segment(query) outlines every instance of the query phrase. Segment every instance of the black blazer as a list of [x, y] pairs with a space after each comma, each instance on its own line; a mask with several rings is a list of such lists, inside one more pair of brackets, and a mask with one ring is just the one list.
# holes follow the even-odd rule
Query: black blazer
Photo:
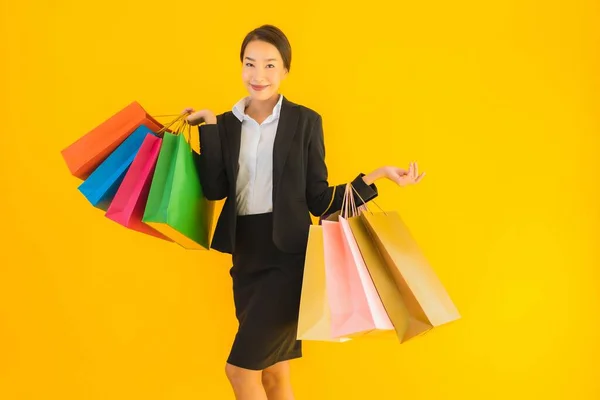
[[[331, 187], [328, 182], [328, 173], [324, 158], [325, 154], [322, 119], [318, 113], [304, 106], [290, 102], [284, 97], [282, 101], [278, 126], [276, 132], [273, 153], [273, 241], [280, 250], [291, 253], [302, 253], [306, 251], [309, 229], [312, 222], [310, 215], [319, 216], [325, 213], [330, 214], [341, 209], [346, 183]], [[210, 247], [221, 252], [233, 254], [235, 247], [235, 235], [237, 215], [236, 206], [236, 185], [241, 136], [241, 123], [231, 110], [217, 116], [217, 124], [204, 124], [199, 126], [200, 154], [194, 153], [202, 187], [206, 198], [210, 200], [219, 200], [227, 198], [218, 220]], [[376, 197], [378, 193], [375, 184], [367, 185], [362, 179], [362, 172], [352, 182], [355, 189], [366, 202]], [[354, 193], [356, 205], [363, 204], [359, 197]]]

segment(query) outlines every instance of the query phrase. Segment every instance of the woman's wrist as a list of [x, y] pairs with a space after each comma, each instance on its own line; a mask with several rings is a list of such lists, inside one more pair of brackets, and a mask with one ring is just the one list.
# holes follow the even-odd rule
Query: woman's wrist
[[385, 170], [382, 168], [378, 168], [370, 173], [363, 176], [362, 178], [364, 182], [368, 185], [372, 184], [377, 180], [385, 177]]

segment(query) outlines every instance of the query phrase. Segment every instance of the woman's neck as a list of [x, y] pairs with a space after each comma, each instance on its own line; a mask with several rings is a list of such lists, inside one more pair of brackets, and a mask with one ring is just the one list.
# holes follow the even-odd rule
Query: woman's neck
[[280, 97], [279, 92], [277, 94], [268, 99], [264, 100], [260, 100], [250, 99], [249, 103], [246, 107], [245, 111], [247, 115], [254, 116], [267, 116], [271, 114]]

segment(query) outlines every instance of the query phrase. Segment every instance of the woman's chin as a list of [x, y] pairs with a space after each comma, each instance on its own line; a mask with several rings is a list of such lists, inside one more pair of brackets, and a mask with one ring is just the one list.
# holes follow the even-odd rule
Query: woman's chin
[[271, 98], [277, 94], [276, 91], [272, 90], [269, 86], [268, 90], [263, 90], [259, 91], [253, 90], [251, 87], [248, 91], [251, 97], [257, 100], [267, 100]]

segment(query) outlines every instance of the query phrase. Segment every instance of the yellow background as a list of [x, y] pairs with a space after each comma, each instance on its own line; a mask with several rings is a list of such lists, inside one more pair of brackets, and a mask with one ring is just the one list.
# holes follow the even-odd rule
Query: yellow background
[[2, 0], [0, 9], [1, 81], [0, 209], [2, 214], [0, 266], [0, 397], [4, 399], [233, 399], [223, 368], [236, 327], [228, 272], [230, 257], [222, 254], [190, 251], [122, 228], [86, 202], [60, 156], [60, 150], [134, 99], [154, 114], [177, 113], [187, 106], [225, 112], [245, 93], [240, 76], [239, 47], [246, 32], [263, 23], [274, 23], [285, 31], [293, 46], [292, 69], [281, 91], [291, 100], [318, 110], [323, 115], [331, 183], [340, 183], [385, 164], [405, 166], [414, 159], [428, 176], [417, 186], [400, 188], [388, 181], [380, 182], [379, 206], [400, 211], [463, 315], [461, 320], [401, 346], [386, 340], [329, 344], [305, 343], [305, 358], [292, 364], [297, 399], [600, 399], [599, 250], [600, 9], [597, 1], [497, 1], [364, 2], [354, 3], [305, 0], [301, 2], [63, 1]]

